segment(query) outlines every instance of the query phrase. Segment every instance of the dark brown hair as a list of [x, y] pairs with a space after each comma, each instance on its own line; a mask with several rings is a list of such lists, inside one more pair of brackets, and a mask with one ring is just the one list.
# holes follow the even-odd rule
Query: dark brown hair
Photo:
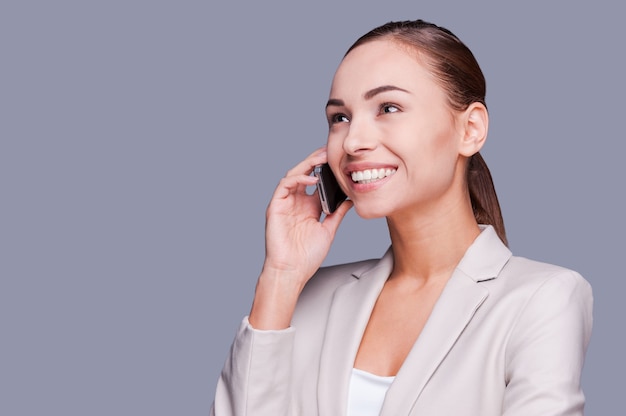
[[[474, 102], [485, 104], [486, 84], [484, 76], [474, 56], [467, 46], [449, 30], [422, 20], [408, 21], [390, 22], [372, 30], [358, 39], [348, 50], [345, 55], [358, 46], [377, 39], [388, 38], [413, 49], [429, 69], [442, 88], [446, 91], [451, 108], [458, 111], [464, 111]], [[492, 225], [503, 242], [508, 245], [500, 207], [489, 169], [481, 155], [477, 153], [470, 157], [467, 166], [467, 182], [474, 215], [478, 223]]]

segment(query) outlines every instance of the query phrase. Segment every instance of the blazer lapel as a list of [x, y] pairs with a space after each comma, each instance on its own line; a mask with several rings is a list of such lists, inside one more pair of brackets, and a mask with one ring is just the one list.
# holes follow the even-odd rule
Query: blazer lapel
[[387, 393], [385, 401], [380, 416], [387, 416], [408, 415], [428, 381], [454, 344], [479, 307], [488, 296], [488, 291], [457, 269], [448, 282], [419, 337], [406, 359]]
[[394, 416], [410, 414], [423, 389], [489, 294], [487, 289], [478, 282], [496, 278], [499, 273], [511, 256], [511, 252], [502, 243], [491, 226], [481, 226], [483, 231], [468, 250], [447, 283], [418, 339], [406, 359], [387, 393], [380, 416]]
[[363, 334], [376, 301], [393, 267], [393, 256], [390, 248], [376, 265], [359, 276], [355, 274], [355, 281], [340, 287], [335, 292], [330, 311], [322, 351], [318, 383], [318, 403], [320, 415], [340, 415], [346, 413], [349, 383], [354, 362]]

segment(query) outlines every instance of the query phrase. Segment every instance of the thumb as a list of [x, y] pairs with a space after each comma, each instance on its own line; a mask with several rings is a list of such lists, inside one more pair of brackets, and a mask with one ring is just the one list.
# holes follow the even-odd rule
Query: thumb
[[323, 225], [329, 229], [334, 235], [336, 232], [340, 224], [349, 210], [353, 207], [353, 201], [349, 200], [345, 200], [344, 202], [340, 204], [337, 208], [334, 213], [325, 217], [323, 221]]

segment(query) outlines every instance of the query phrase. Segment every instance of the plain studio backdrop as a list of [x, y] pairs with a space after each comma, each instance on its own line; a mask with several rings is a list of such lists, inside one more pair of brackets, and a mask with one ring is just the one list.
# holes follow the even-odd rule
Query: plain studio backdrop
[[[361, 34], [387, 21], [422, 18], [450, 28], [473, 50], [486, 75], [491, 123], [488, 142], [483, 153], [495, 179], [512, 250], [516, 254], [576, 269], [593, 284], [595, 299], [595, 325], [583, 376], [588, 415], [614, 414], [623, 405], [625, 288], [623, 268], [624, 240], [625, 65], [623, 11], [619, 2], [521, 1], [464, 2], [426, 1], [388, 2], [338, 1], [295, 2], [141, 1], [2, 1], [0, 12], [0, 415], [207, 415], [217, 378], [240, 320], [247, 314], [264, 254], [264, 213], [273, 189], [285, 172], [325, 141], [327, 128], [323, 111], [334, 71], [347, 47]], [[351, 212], [341, 227], [326, 264], [381, 256], [389, 244], [384, 220], [364, 221]]]

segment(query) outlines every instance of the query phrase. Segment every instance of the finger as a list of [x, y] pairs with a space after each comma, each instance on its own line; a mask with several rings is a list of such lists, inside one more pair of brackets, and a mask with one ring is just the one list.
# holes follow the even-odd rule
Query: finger
[[288, 176], [281, 179], [274, 193], [273, 199], [283, 199], [295, 193], [306, 193], [306, 187], [311, 186], [316, 184], [318, 180], [316, 177], [308, 175], [303, 174], [295, 176]]
[[327, 157], [326, 148], [325, 146], [318, 149], [305, 158], [305, 159], [288, 171], [286, 176], [306, 174], [304, 175], [310, 175], [316, 165], [319, 165], [327, 162]]

